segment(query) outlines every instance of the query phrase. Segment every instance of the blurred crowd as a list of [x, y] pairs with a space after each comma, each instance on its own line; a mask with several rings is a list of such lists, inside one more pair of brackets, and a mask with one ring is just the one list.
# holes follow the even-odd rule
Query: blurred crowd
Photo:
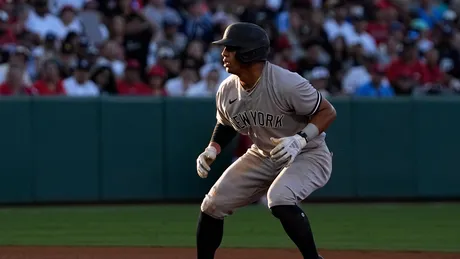
[[228, 75], [221, 65], [221, 48], [209, 44], [214, 40], [221, 38], [226, 26], [237, 21], [256, 23], [266, 29], [271, 39], [270, 61], [306, 77], [325, 97], [343, 95], [377, 97], [390, 97], [398, 95], [451, 95], [460, 93], [460, 38], [458, 12], [459, 0], [348, 0], [121, 0], [0, 0], [0, 41], [1, 45], [0, 74], [0, 95], [63, 95], [74, 96], [131, 95], [213, 97], [220, 84]]

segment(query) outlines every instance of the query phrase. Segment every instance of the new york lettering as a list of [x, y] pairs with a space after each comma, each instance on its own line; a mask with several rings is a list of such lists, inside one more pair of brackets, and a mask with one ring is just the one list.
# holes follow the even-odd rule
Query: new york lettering
[[283, 121], [284, 115], [273, 115], [269, 113], [265, 113], [260, 111], [245, 111], [232, 116], [232, 120], [236, 126], [240, 129], [244, 129], [248, 127], [257, 127], [278, 128], [283, 127]]

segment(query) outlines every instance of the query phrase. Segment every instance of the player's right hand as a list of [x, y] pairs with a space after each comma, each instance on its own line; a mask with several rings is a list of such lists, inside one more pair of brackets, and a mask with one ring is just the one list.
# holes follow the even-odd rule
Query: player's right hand
[[201, 153], [197, 159], [197, 171], [198, 175], [202, 178], [207, 178], [208, 174], [210, 170], [210, 166], [216, 158], [217, 154], [217, 152], [216, 148], [212, 146], [208, 146], [203, 153]]

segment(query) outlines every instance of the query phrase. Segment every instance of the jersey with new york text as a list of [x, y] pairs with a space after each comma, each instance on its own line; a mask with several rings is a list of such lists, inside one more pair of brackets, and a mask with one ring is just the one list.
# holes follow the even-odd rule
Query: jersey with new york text
[[[235, 130], [241, 134], [249, 136], [252, 141], [261, 152], [263, 154], [267, 156], [275, 146], [270, 139], [272, 137], [277, 138], [286, 137], [294, 135], [303, 129], [308, 123], [310, 118], [319, 108], [322, 98], [321, 94], [304, 78], [298, 74], [266, 61], [260, 80], [249, 93], [242, 88], [238, 77], [234, 75], [230, 75], [227, 79], [223, 81], [216, 95], [217, 117], [218, 122], [225, 125], [232, 126]], [[325, 133], [322, 133], [307, 144], [306, 149], [318, 146], [325, 138]]]

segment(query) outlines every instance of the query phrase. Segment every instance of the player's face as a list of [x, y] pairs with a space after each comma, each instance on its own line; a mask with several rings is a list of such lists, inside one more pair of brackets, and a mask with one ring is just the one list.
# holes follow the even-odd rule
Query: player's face
[[223, 58], [223, 65], [227, 72], [233, 74], [239, 73], [238, 72], [240, 68], [240, 64], [237, 60], [235, 56], [236, 54], [236, 49], [231, 47], [225, 47], [222, 52], [221, 54]]

